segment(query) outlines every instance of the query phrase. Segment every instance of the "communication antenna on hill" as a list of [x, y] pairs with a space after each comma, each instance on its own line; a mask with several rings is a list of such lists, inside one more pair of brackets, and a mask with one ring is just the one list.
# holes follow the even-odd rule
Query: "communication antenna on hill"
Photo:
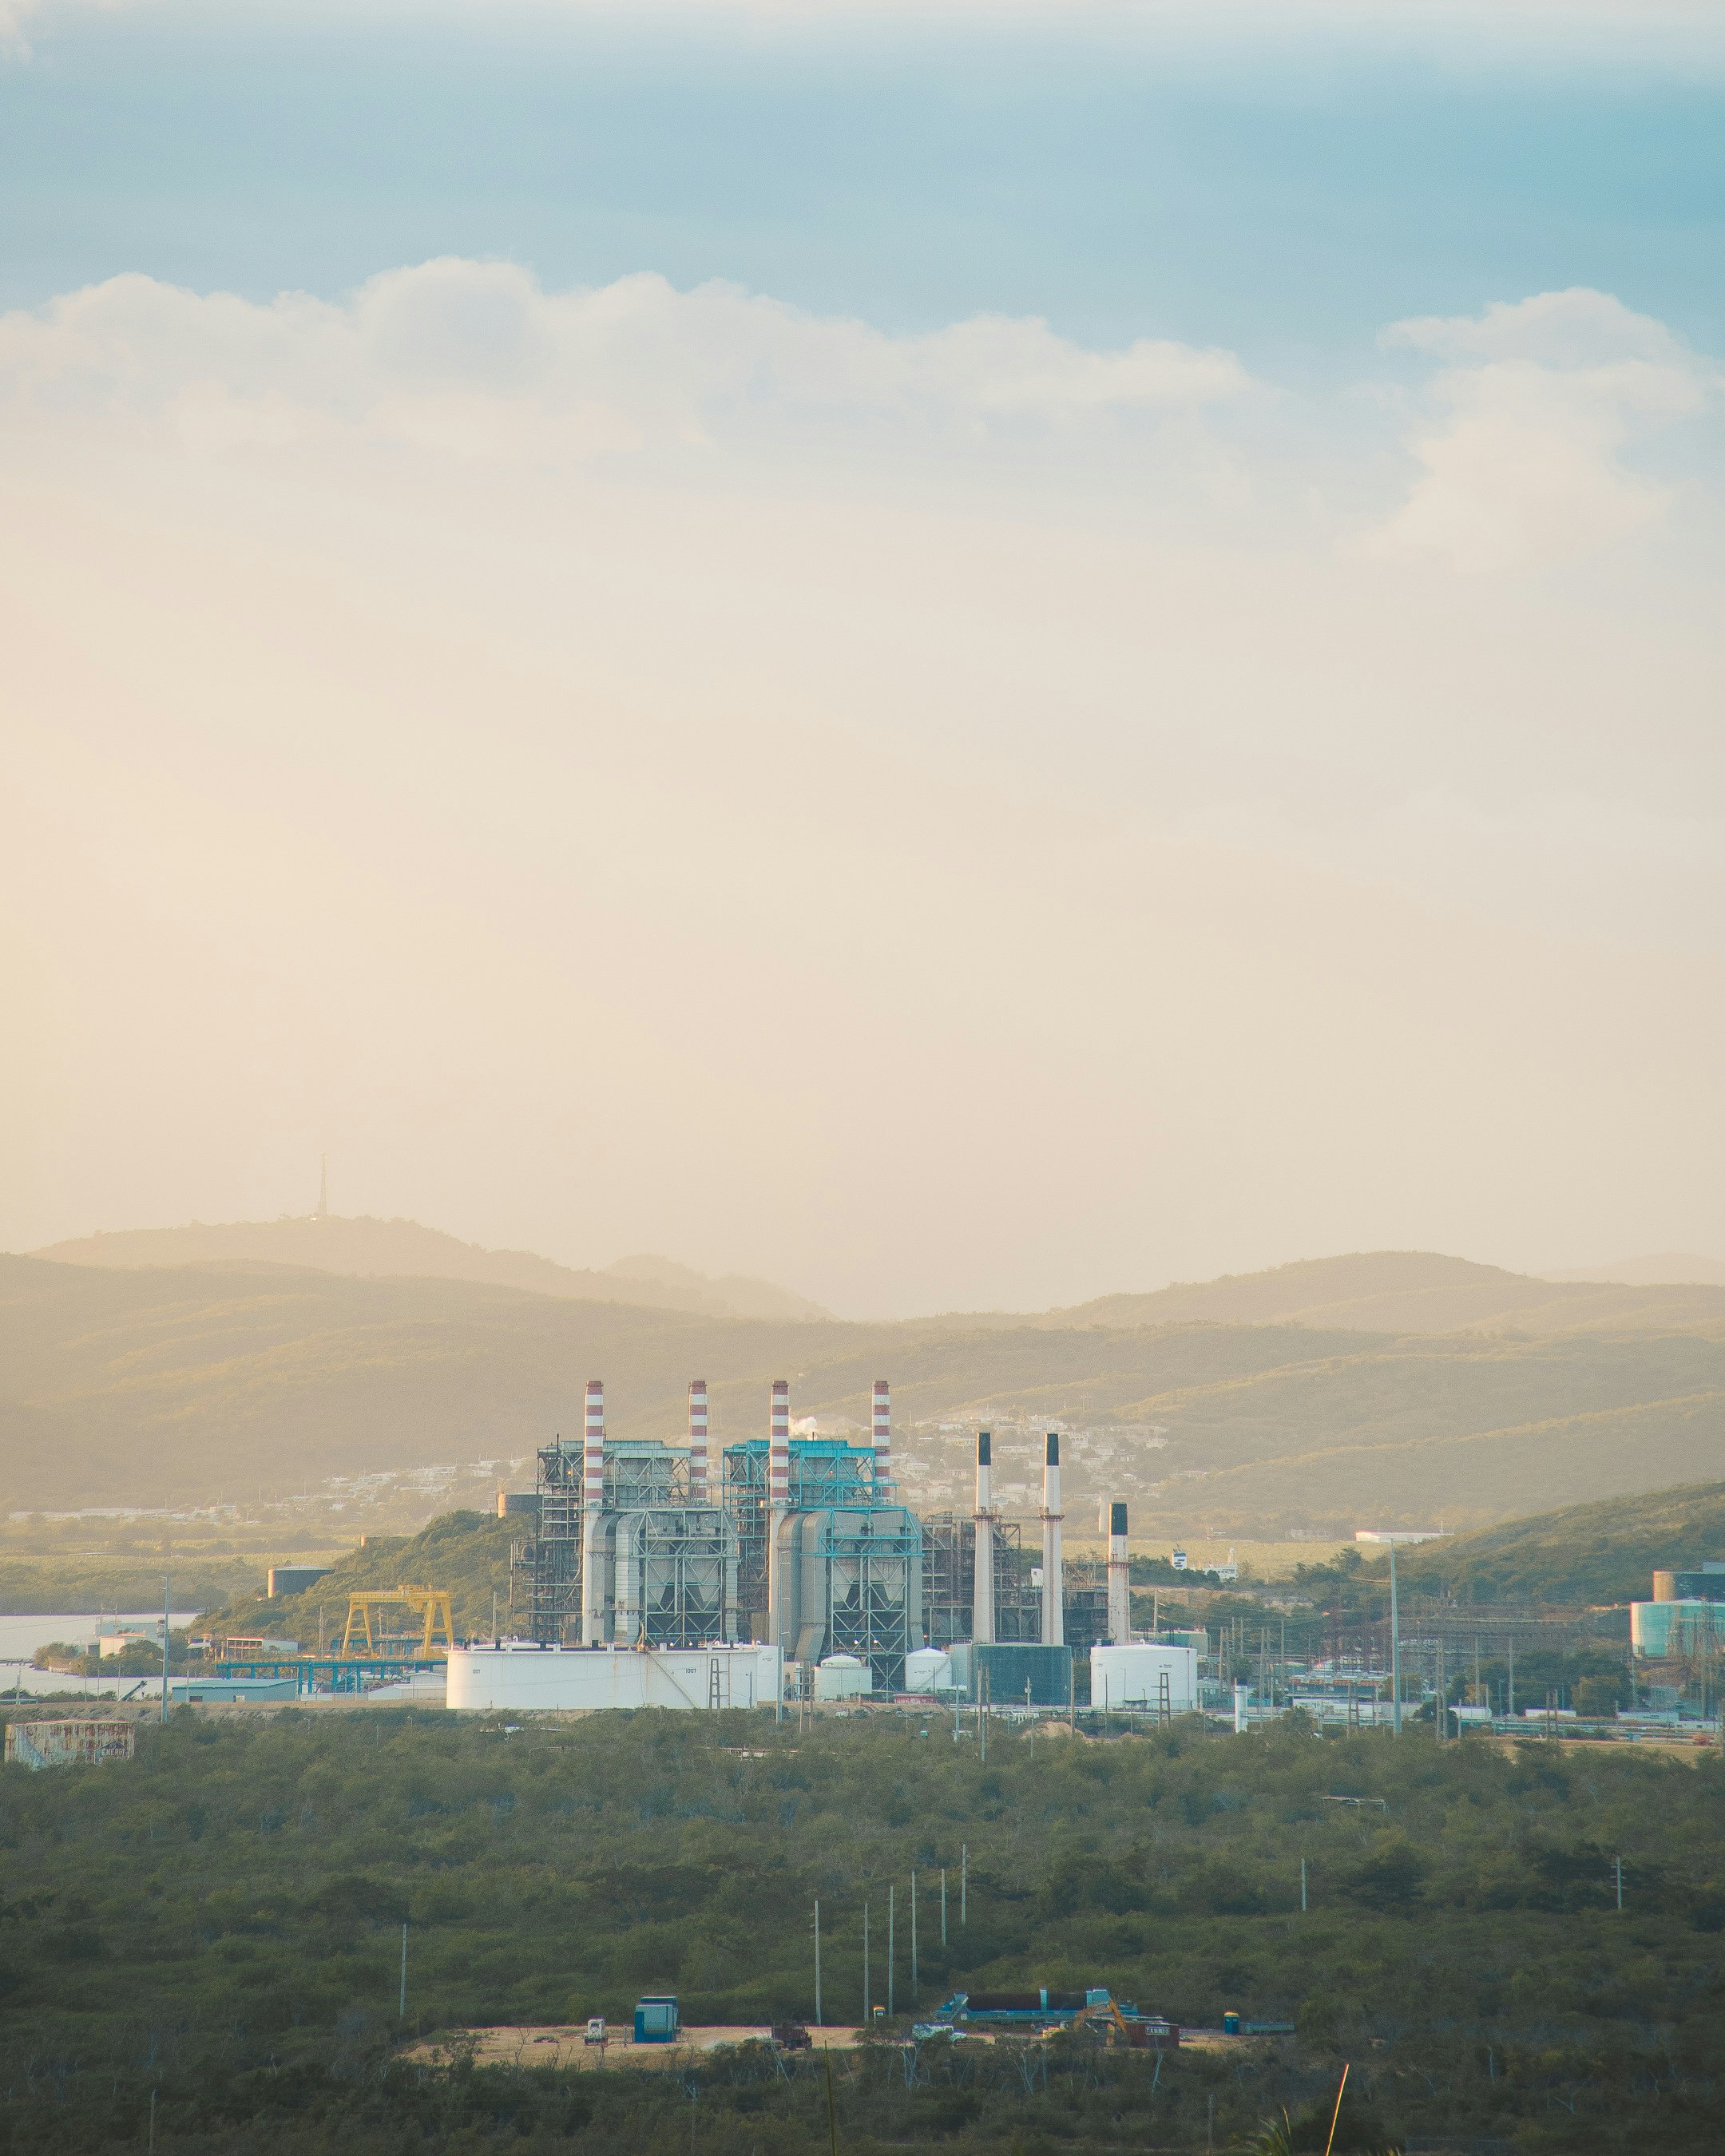
[[313, 1216], [315, 1219], [321, 1220], [328, 1218], [327, 1194], [327, 1154], [321, 1154], [320, 1191], [317, 1204]]

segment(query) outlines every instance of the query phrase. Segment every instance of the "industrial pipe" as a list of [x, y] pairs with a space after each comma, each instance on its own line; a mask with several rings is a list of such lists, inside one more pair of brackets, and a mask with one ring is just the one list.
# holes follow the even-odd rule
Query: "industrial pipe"
[[1131, 1644], [1131, 1619], [1129, 1566], [1127, 1550], [1127, 1506], [1122, 1500], [1110, 1502], [1106, 1572], [1108, 1629], [1111, 1643], [1118, 1646]]
[[1043, 1481], [1041, 1639], [1044, 1645], [1059, 1645], [1064, 1643], [1064, 1598], [1060, 1487], [1060, 1439], [1057, 1432], [1047, 1432]]
[[977, 1448], [973, 1628], [973, 1640], [978, 1643], [992, 1643], [995, 1638], [995, 1612], [992, 1495], [992, 1435], [988, 1430], [978, 1431]]

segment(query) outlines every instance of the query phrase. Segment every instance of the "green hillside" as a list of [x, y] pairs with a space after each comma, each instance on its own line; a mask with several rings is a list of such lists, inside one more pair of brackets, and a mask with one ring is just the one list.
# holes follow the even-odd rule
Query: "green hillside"
[[1545, 1507], [1665, 1488], [1713, 1473], [1725, 1451], [1725, 1338], [1716, 1330], [1393, 1335], [1289, 1324], [918, 1321], [900, 1324], [753, 1321], [591, 1302], [452, 1280], [364, 1278], [252, 1265], [127, 1270], [0, 1257], [0, 1511], [193, 1503], [311, 1491], [329, 1478], [529, 1456], [537, 1445], [578, 1429], [583, 1380], [604, 1376], [611, 1429], [622, 1437], [671, 1435], [683, 1428], [689, 1377], [707, 1378], [718, 1440], [762, 1434], [769, 1380], [789, 1376], [794, 1414], [864, 1430], [875, 1378], [892, 1380], [898, 1463], [905, 1489], [922, 1508], [969, 1505], [971, 1430], [983, 1422], [996, 1429], [996, 1493], [1008, 1512], [1034, 1513], [1042, 1428], [1067, 1431], [1065, 1505], [1075, 1531], [1103, 1495], [1131, 1501], [1135, 1537], [1350, 1533], [1356, 1525], [1484, 1526]]
[[416, 1536], [373, 1537], [334, 1563], [323, 1578], [302, 1594], [268, 1599], [260, 1593], [244, 1594], [206, 1612], [206, 1621], [218, 1632], [261, 1630], [296, 1640], [302, 1648], [316, 1647], [321, 1637], [330, 1647], [338, 1643], [351, 1592], [412, 1585], [444, 1589], [451, 1593], [453, 1623], [458, 1637], [489, 1630], [495, 1592], [500, 1614], [508, 1609], [510, 1546], [526, 1532], [526, 1523], [463, 1511], [439, 1517]]
[[1649, 1598], [1653, 1570], [1697, 1565], [1705, 1558], [1725, 1558], [1725, 1482], [1708, 1482], [1570, 1507], [1409, 1550], [1398, 1558], [1398, 1573], [1415, 1589], [1486, 1599], [1512, 1596], [1596, 1606]]

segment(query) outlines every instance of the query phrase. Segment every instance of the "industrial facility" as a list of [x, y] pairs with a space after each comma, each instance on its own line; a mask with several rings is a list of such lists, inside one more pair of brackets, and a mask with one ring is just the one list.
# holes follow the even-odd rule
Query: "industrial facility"
[[[1039, 1552], [1024, 1549], [1021, 1522], [1001, 1517], [993, 1501], [993, 1433], [978, 1433], [973, 1512], [921, 1517], [903, 1502], [892, 1474], [891, 1386], [875, 1380], [867, 1440], [792, 1435], [788, 1380], [773, 1381], [764, 1435], [713, 1448], [706, 1381], [689, 1384], [687, 1430], [675, 1440], [618, 1440], [608, 1432], [603, 1381], [588, 1382], [582, 1436], [541, 1448], [534, 1491], [500, 1496], [499, 1515], [520, 1518], [527, 1537], [512, 1548], [516, 1628], [526, 1639], [453, 1647], [449, 1656], [449, 1705], [461, 1707], [755, 1705], [794, 1695], [829, 1700], [871, 1694], [958, 1695], [1002, 1707], [1070, 1707], [1075, 1648], [1132, 1649], [1125, 1505], [1110, 1507], [1107, 1564], [1069, 1567], [1063, 1555], [1059, 1434], [1045, 1436]], [[1195, 1660], [1188, 1646], [1163, 1646], [1145, 1660], [1109, 1665], [1108, 1697], [1139, 1711], [1186, 1712], [1197, 1702]]]

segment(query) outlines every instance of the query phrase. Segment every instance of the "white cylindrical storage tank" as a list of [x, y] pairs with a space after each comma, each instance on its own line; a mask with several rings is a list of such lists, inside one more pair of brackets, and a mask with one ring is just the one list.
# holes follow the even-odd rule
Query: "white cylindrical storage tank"
[[449, 1656], [445, 1699], [449, 1709], [470, 1712], [624, 1709], [654, 1707], [696, 1710], [771, 1705], [779, 1694], [781, 1659], [769, 1642], [713, 1645], [680, 1650], [540, 1648], [511, 1642], [501, 1647], [455, 1649]]
[[1247, 1685], [1237, 1683], [1234, 1688], [1234, 1707], [1235, 1729], [1236, 1733], [1247, 1733], [1250, 1727], [1250, 1688]]
[[853, 1699], [867, 1694], [872, 1689], [873, 1679], [870, 1666], [859, 1657], [839, 1653], [824, 1658], [817, 1666], [814, 1674], [814, 1697], [817, 1701]]
[[907, 1692], [919, 1695], [953, 1689], [951, 1654], [942, 1649], [928, 1647], [911, 1650], [905, 1659], [905, 1687]]
[[1093, 1647], [1091, 1651], [1091, 1706], [1105, 1711], [1158, 1712], [1164, 1704], [1171, 1713], [1194, 1712], [1199, 1702], [1196, 1650], [1188, 1646], [1158, 1641]]

